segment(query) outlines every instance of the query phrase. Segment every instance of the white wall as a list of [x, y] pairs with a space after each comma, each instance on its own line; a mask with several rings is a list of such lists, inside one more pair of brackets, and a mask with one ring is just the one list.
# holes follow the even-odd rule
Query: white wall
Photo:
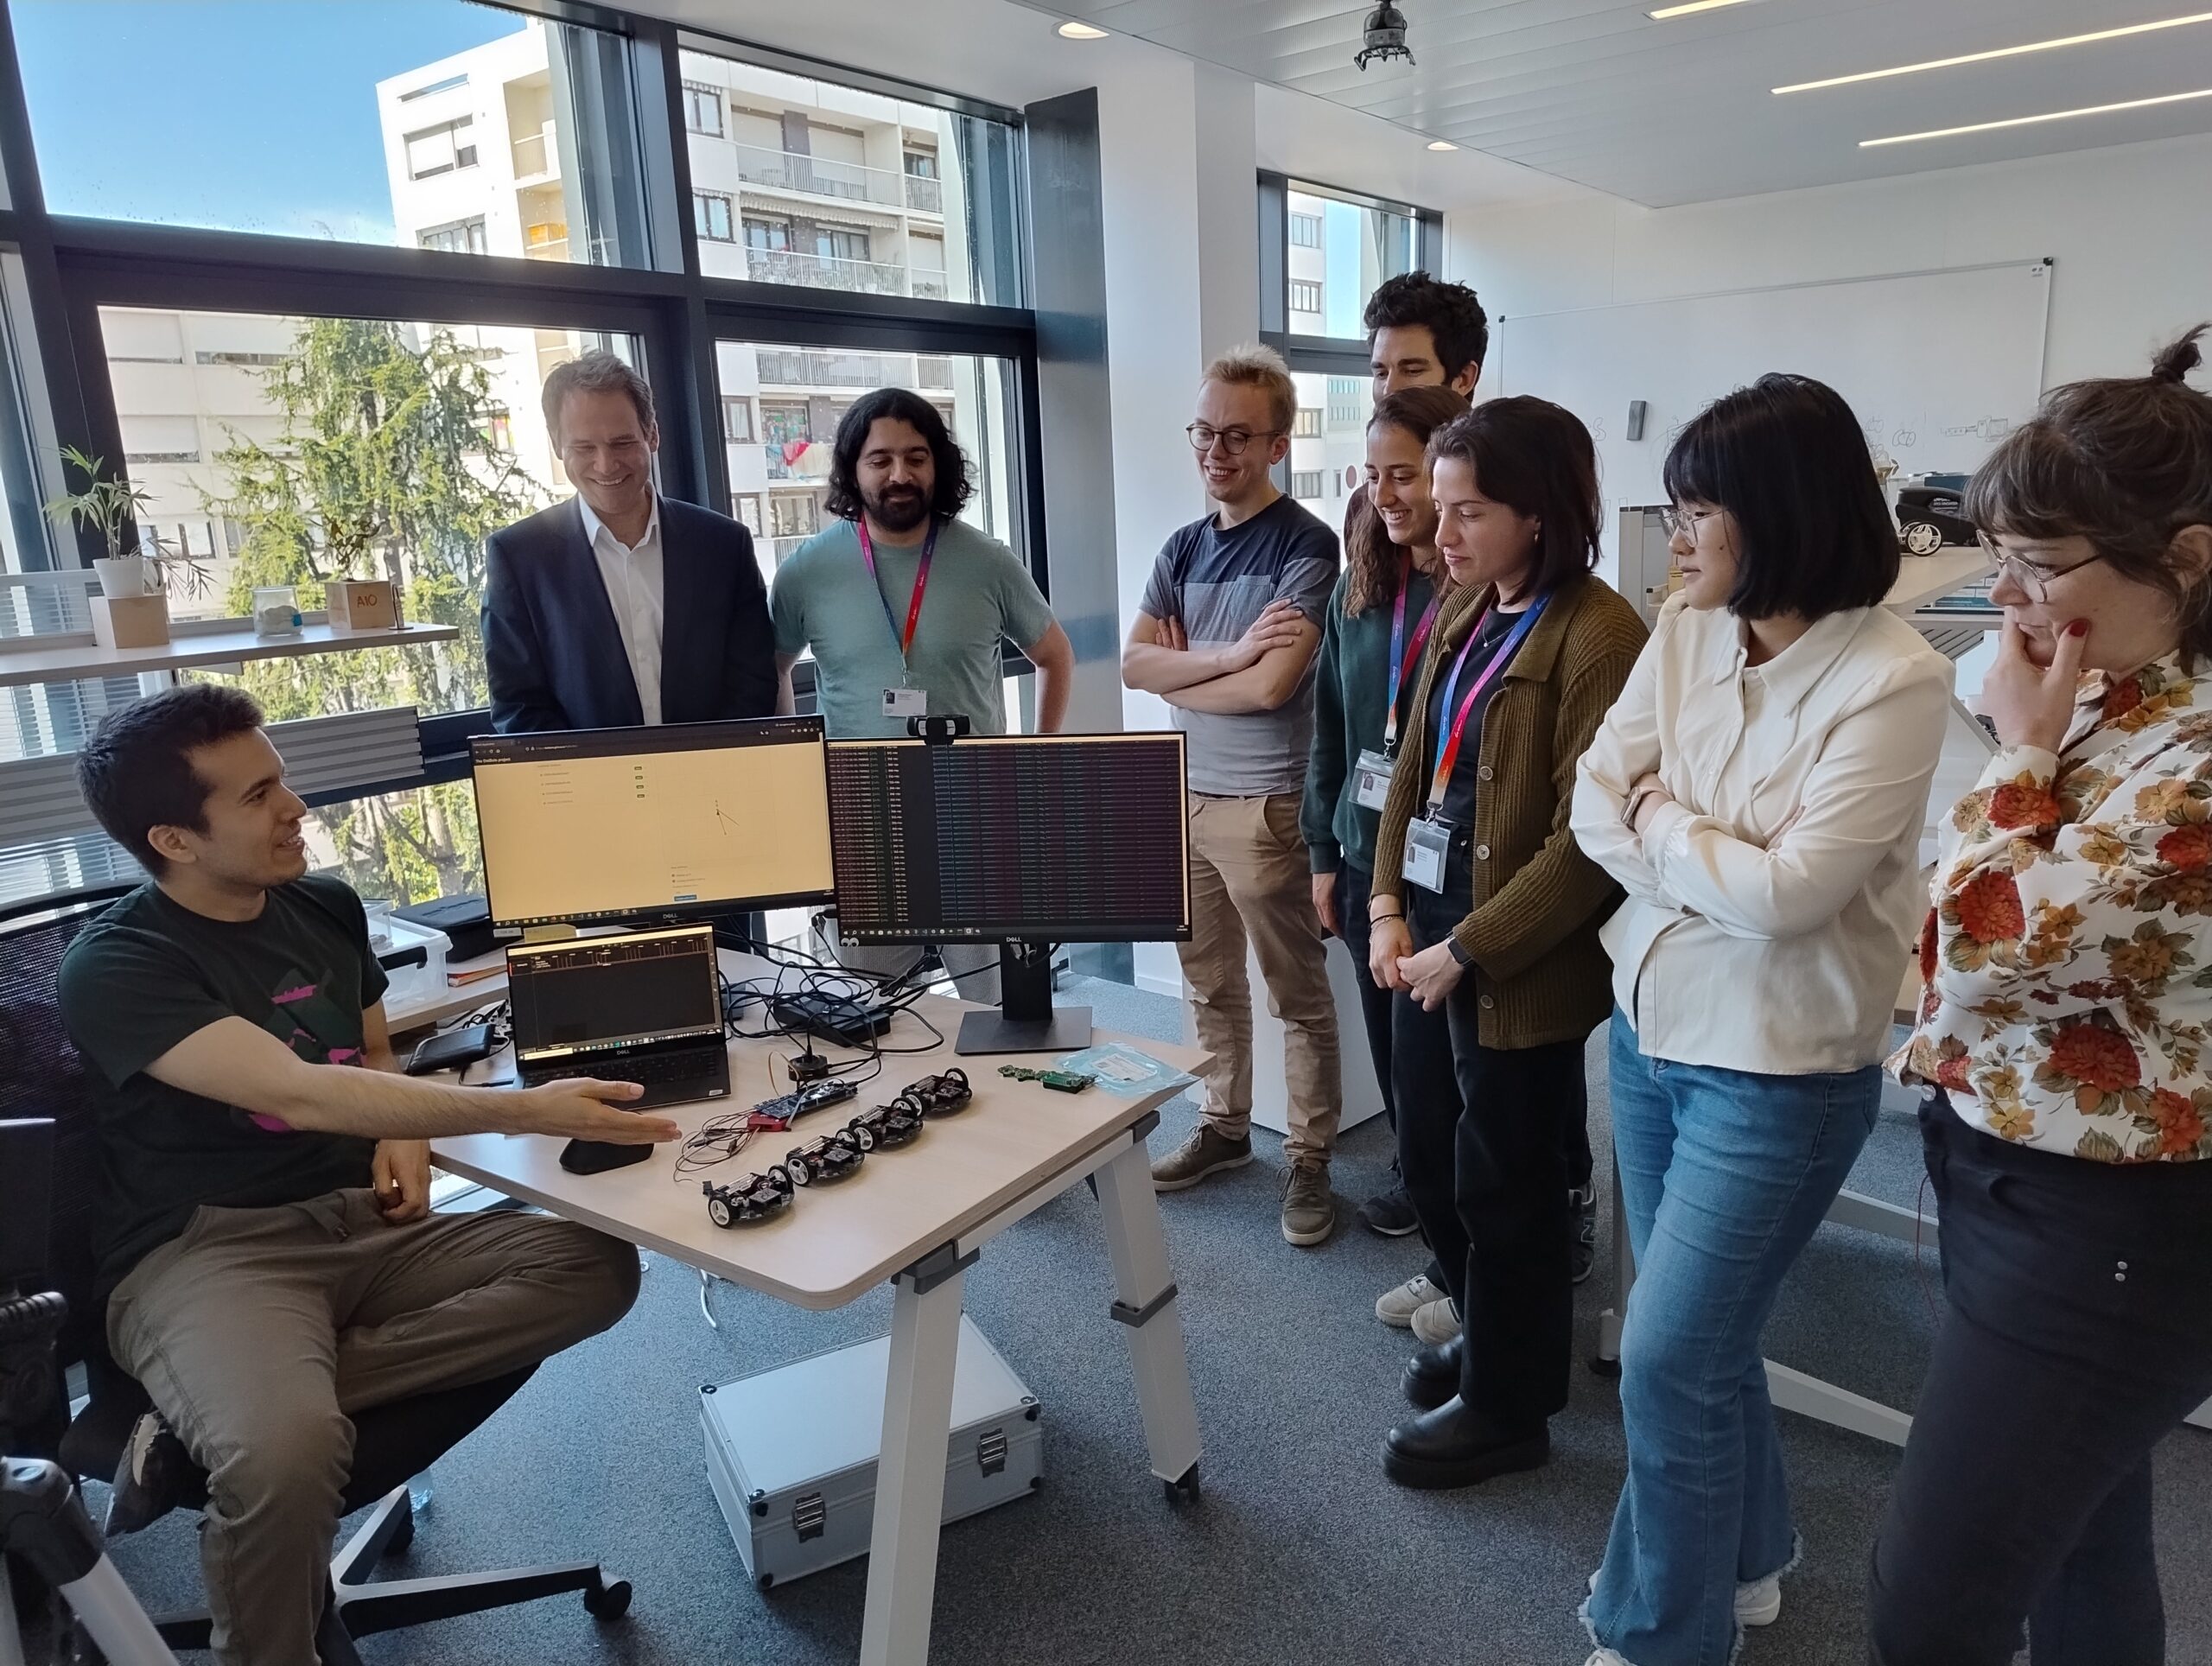
[[1494, 315], [1554, 311], [1726, 289], [2048, 256], [2055, 258], [2044, 385], [2089, 376], [2139, 373], [2155, 345], [2212, 314], [2211, 136], [1654, 211], [1592, 193], [1535, 207], [1498, 207], [1447, 213], [1447, 271], [1476, 287]]

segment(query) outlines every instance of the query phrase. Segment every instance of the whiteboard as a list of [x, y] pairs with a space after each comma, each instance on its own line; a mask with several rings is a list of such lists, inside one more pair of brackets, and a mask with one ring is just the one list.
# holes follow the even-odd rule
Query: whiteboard
[[[1662, 465], [1676, 433], [1717, 397], [1772, 371], [1802, 373], [1834, 386], [1859, 417], [1878, 464], [1893, 458], [1901, 474], [1973, 471], [2005, 433], [2032, 413], [2041, 391], [2050, 270], [2048, 261], [2010, 263], [1680, 297], [1499, 320], [1482, 383], [1486, 394], [1535, 394], [1568, 407], [1588, 426], [1598, 448], [1604, 497], [1605, 574], [1617, 575], [1618, 508], [1665, 503]], [[1643, 440], [1625, 438], [1630, 401], [1648, 402]]]

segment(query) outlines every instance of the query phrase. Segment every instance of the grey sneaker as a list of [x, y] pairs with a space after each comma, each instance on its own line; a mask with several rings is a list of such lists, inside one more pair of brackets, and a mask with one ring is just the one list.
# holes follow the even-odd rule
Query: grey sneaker
[[1427, 1303], [1415, 1312], [1411, 1320], [1410, 1328], [1417, 1339], [1426, 1345], [1440, 1345], [1462, 1332], [1462, 1319], [1455, 1302], [1446, 1296]]
[[1376, 1300], [1376, 1314], [1383, 1323], [1396, 1328], [1409, 1328], [1416, 1312], [1429, 1302], [1446, 1299], [1446, 1292], [1421, 1275], [1416, 1275], [1402, 1284], [1394, 1287]]
[[1280, 1221], [1283, 1236], [1290, 1244], [1304, 1247], [1319, 1244], [1331, 1237], [1335, 1223], [1335, 1205], [1330, 1184], [1329, 1167], [1325, 1163], [1294, 1162], [1286, 1181]]
[[1230, 1141], [1202, 1121], [1180, 1145], [1153, 1163], [1151, 1172], [1156, 1192], [1169, 1192], [1191, 1188], [1216, 1173], [1249, 1164], [1254, 1158], [1249, 1135], [1240, 1141]]

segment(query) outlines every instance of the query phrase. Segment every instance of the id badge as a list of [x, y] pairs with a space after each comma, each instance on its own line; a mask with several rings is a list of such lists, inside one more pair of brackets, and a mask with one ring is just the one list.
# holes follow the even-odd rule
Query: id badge
[[883, 694], [882, 712], [887, 718], [903, 719], [925, 715], [927, 711], [927, 696], [925, 689], [909, 687], [887, 688]]
[[1429, 819], [1420, 819], [1410, 822], [1406, 831], [1402, 874], [1405, 881], [1440, 894], [1443, 892], [1452, 830], [1448, 823]]
[[1354, 776], [1356, 803], [1363, 808], [1380, 812], [1384, 807], [1394, 774], [1395, 760], [1387, 755], [1363, 748], [1358, 757]]

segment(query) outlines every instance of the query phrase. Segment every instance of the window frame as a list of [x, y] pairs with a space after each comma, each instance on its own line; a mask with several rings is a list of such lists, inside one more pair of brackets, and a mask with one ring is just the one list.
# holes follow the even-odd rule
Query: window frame
[[[1003, 359], [1009, 372], [1010, 541], [1048, 595], [1036, 315], [1027, 307], [818, 289], [708, 276], [702, 270], [688, 144], [696, 135], [687, 124], [681, 52], [691, 49], [1006, 124], [1022, 145], [1020, 111], [581, 0], [539, 0], [507, 6], [518, 15], [600, 29], [621, 57], [639, 137], [649, 266], [597, 266], [262, 234], [51, 213], [45, 204], [12, 22], [0, 4], [0, 167], [7, 188], [0, 215], [0, 247], [21, 263], [18, 379], [26, 386], [33, 485], [41, 499], [62, 488], [58, 446], [66, 442], [113, 459], [124, 455], [120, 424], [99, 318], [103, 306], [350, 318], [440, 325], [575, 329], [631, 335], [666, 416], [659, 464], [661, 490], [685, 502], [732, 504], [715, 354], [718, 340], [735, 339], [775, 347]], [[423, 774], [346, 794], [363, 797], [466, 776], [468, 737], [490, 729], [486, 708], [422, 718]], [[1029, 207], [1018, 153], [1014, 190], [993, 255], [1031, 281]], [[86, 568], [103, 551], [97, 532], [47, 528], [24, 560]], [[437, 177], [480, 162], [477, 145], [456, 146], [453, 166], [414, 176], [402, 133], [402, 162], [410, 177]], [[742, 212], [727, 194], [734, 242]], [[458, 118], [414, 130], [463, 130]]]

